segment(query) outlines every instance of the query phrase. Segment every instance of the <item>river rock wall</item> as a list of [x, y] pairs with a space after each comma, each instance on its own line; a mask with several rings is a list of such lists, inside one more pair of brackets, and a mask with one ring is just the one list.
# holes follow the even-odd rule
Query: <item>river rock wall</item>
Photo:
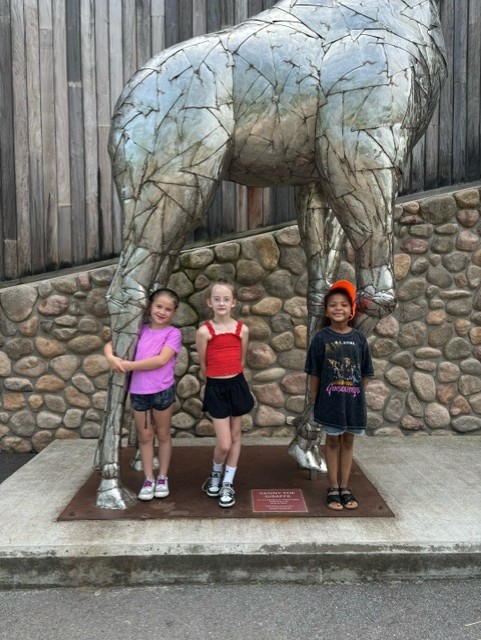
[[[367, 390], [370, 435], [449, 435], [481, 432], [481, 300], [480, 189], [476, 187], [396, 205], [395, 255], [398, 307], [392, 315], [378, 323], [369, 338], [376, 373]], [[220, 276], [233, 280], [238, 288], [238, 316], [251, 328], [246, 374], [256, 399], [255, 409], [242, 420], [245, 435], [292, 435], [292, 422], [304, 408], [306, 335], [306, 265], [296, 225], [182, 252], [169, 284], [182, 298], [175, 322], [183, 332], [183, 349], [176, 366], [177, 398], [172, 424], [174, 437], [212, 436], [212, 424], [201, 408], [202, 383], [199, 379], [195, 339], [196, 327], [209, 316], [204, 297], [207, 286]], [[115, 270], [114, 265], [0, 288], [0, 451], [38, 452], [55, 439], [98, 437], [102, 424], [109, 370], [101, 351], [111, 335], [105, 295]], [[353, 278], [352, 252], [348, 246], [339, 277]], [[125, 433], [130, 432], [130, 412], [126, 407]]]

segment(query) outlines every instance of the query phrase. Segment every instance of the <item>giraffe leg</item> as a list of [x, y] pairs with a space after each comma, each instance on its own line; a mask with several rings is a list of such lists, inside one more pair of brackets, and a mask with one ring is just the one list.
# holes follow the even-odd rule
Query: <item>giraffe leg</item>
[[[344, 247], [345, 235], [339, 223], [322, 194], [319, 185], [313, 184], [298, 189], [296, 193], [296, 202], [300, 237], [306, 256], [308, 275], [307, 307], [308, 311], [308, 343], [309, 345], [324, 317], [324, 308], [323, 299], [330, 286], [336, 279], [341, 259], [341, 253]], [[298, 430], [287, 451], [298, 463], [301, 468], [310, 469], [312, 474], [318, 471], [325, 473], [327, 469], [325, 461], [320, 451], [322, 429], [314, 420], [312, 414], [313, 406], [310, 397], [309, 381], [307, 379], [304, 412], [293, 422]]]

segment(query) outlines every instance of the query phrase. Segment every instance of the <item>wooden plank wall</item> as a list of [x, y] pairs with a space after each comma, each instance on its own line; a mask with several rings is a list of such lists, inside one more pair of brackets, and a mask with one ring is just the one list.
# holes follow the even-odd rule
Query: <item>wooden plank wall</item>
[[[114, 257], [121, 250], [121, 213], [112, 182], [107, 147], [110, 118], [117, 97], [133, 72], [159, 50], [191, 37], [235, 24], [273, 5], [275, 0], [0, 0], [0, 282], [67, 267], [81, 265]], [[480, 179], [481, 175], [481, 0], [441, 0], [441, 15], [448, 51], [450, 76], [428, 130], [412, 154], [403, 181], [403, 194]], [[233, 233], [295, 219], [293, 191], [287, 188], [260, 190], [224, 182], [216, 197], [205, 223], [194, 233], [192, 240], [213, 239]]]

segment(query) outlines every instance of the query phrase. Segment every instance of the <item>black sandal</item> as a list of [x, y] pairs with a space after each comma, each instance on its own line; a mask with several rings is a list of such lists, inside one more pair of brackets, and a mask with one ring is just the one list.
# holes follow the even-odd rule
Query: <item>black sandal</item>
[[[353, 494], [350, 487], [339, 487], [340, 497], [340, 501], [344, 508], [353, 510], [358, 508], [359, 504], [357, 500]], [[353, 502], [357, 504], [354, 505], [348, 504]]]
[[340, 494], [340, 489], [336, 487], [331, 487], [327, 489], [327, 504], [330, 509], [338, 511], [342, 510], [343, 507]]

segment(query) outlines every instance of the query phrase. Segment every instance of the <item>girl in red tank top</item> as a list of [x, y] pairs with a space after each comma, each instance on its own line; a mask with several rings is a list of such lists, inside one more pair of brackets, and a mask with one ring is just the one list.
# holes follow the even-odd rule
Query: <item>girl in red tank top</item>
[[241, 417], [252, 410], [254, 401], [243, 373], [244, 364], [248, 345], [248, 326], [232, 318], [231, 313], [236, 304], [234, 287], [225, 280], [218, 280], [210, 289], [207, 303], [213, 312], [213, 320], [202, 325], [197, 331], [196, 344], [199, 360], [201, 377], [206, 380], [203, 406], [203, 410], [209, 413], [213, 423], [217, 440], [214, 451], [212, 472], [202, 487], [209, 497], [218, 497], [220, 507], [232, 507], [235, 503], [235, 495], [233, 484], [241, 448]]

